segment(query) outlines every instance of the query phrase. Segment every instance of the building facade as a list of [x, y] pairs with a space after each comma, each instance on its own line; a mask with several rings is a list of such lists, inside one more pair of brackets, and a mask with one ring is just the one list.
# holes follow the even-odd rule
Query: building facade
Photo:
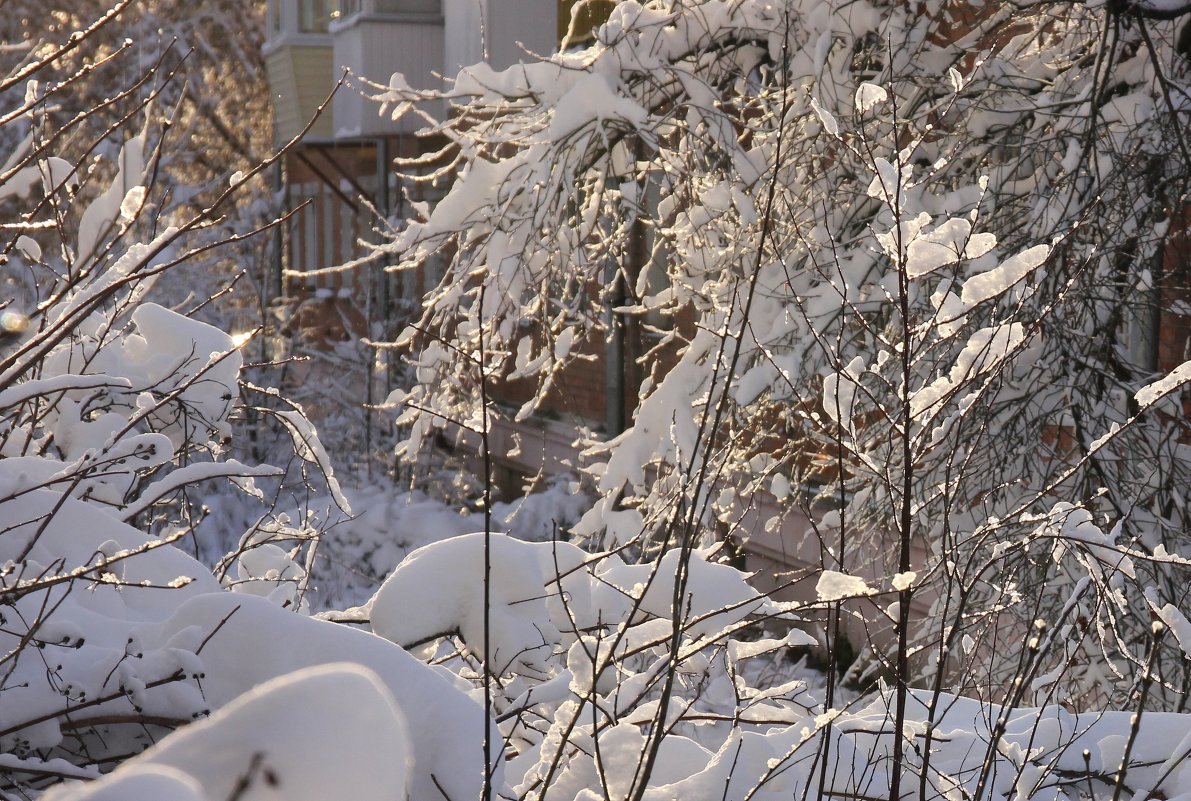
[[[436, 200], [447, 185], [401, 180], [393, 162], [433, 152], [441, 143], [415, 134], [425, 121], [412, 113], [393, 121], [367, 96], [381, 91], [397, 72], [411, 88], [438, 89], [463, 66], [484, 61], [499, 69], [587, 41], [612, 7], [609, 0], [563, 0], [268, 0], [265, 57], [275, 116], [274, 145], [292, 143], [277, 173], [276, 185], [290, 214], [269, 284], [286, 332], [313, 362], [330, 350], [341, 358], [355, 346], [354, 376], [338, 375], [336, 391], [349, 404], [380, 402], [394, 386], [393, 370], [378, 370], [359, 342], [392, 338], [418, 309], [421, 298], [439, 279], [433, 272], [393, 275], [379, 258], [347, 271], [332, 269], [368, 254], [361, 242], [378, 240], [378, 229], [399, 225], [410, 213], [407, 203]], [[564, 472], [575, 457], [576, 425], [604, 431], [621, 429], [637, 393], [625, 389], [632, 382], [636, 347], [623, 337], [610, 354], [604, 343], [588, 343], [595, 359], [560, 380], [557, 403], [540, 418], [524, 424], [503, 424], [492, 433], [501, 490], [516, 495], [528, 477]], [[335, 400], [305, 400], [316, 416], [334, 415]], [[422, 109], [438, 119], [449, 111], [444, 107]], [[507, 402], [516, 403], [520, 388], [509, 386]], [[374, 423], [378, 432], [390, 424], [379, 417]]]

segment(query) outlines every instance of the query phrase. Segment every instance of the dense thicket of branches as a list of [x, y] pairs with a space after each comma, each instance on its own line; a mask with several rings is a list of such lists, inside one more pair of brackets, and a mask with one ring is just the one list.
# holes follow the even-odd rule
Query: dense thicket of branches
[[[409, 337], [422, 380], [402, 398], [415, 449], [432, 428], [452, 421], [476, 428], [501, 410], [485, 400], [492, 384], [509, 377], [531, 377], [539, 391], [515, 416], [530, 415], [591, 335], [608, 336], [607, 316], [643, 321], [658, 347], [681, 347], [679, 361], [643, 384], [633, 426], [610, 443], [595, 445], [590, 467], [601, 498], [575, 532], [589, 542], [651, 549], [749, 537], [739, 523], [767, 491], [814, 518], [812, 560], [832, 570], [878, 577], [915, 572], [889, 613], [896, 641], [885, 667], [895, 677], [1003, 694], [1010, 678], [1025, 671], [1039, 697], [1074, 704], [1124, 703], [1134, 691], [1156, 609], [1186, 604], [1184, 488], [1189, 478], [1182, 408], [1137, 392], [1157, 377], [1157, 326], [1181, 324], [1181, 261], [1187, 170], [1185, 60], [1176, 47], [1180, 26], [1132, 11], [1079, 5], [799, 3], [620, 3], [591, 49], [495, 75], [480, 68], [462, 72], [450, 92], [449, 152], [467, 172], [448, 198], [386, 247], [408, 270], [448, 253], [451, 269]], [[1160, 652], [1163, 682], [1157, 703], [1181, 708], [1185, 692], [1182, 653], [1170, 642]], [[1035, 618], [1049, 623], [1042, 653], [1022, 657]], [[395, 86], [386, 99], [399, 105], [418, 96]]]
[[[591, 48], [499, 73], [472, 67], [447, 92], [453, 115], [430, 125], [460, 175], [449, 195], [382, 246], [403, 270], [446, 262], [446, 275], [407, 334], [418, 383], [394, 397], [414, 450], [448, 424], [486, 436], [498, 414], [524, 418], [553, 402], [552, 389], [610, 325], [639, 326], [652, 345], [631, 426], [588, 452], [596, 502], [566, 542], [527, 542], [486, 530], [418, 548], [365, 605], [317, 621], [303, 613], [318, 536], [303, 519], [265, 512], [212, 572], [177, 546], [191, 538], [202, 507], [186, 500], [214, 477], [257, 493], [253, 479], [276, 471], [228, 459], [243, 358], [229, 335], [148, 300], [158, 274], [207, 256], [223, 211], [271, 162], [189, 192], [174, 178], [202, 165], [171, 155], [172, 132], [189, 119], [169, 54], [129, 63], [137, 42], [103, 62], [111, 21], [81, 35], [5, 49], [4, 97], [23, 96], [0, 121], [0, 245], [24, 294], [0, 315], [0, 796], [28, 798], [70, 778], [98, 781], [49, 791], [63, 799], [427, 798], [639, 801], [822, 798], [1173, 798], [1191, 792], [1186, 704], [1191, 624], [1185, 616], [1188, 462], [1180, 391], [1191, 374], [1184, 352], [1154, 354], [1154, 330], [1187, 318], [1176, 280], [1187, 170], [1179, 28], [1156, 7], [886, 5], [755, 0], [618, 4]], [[765, 596], [725, 559], [727, 545], [761, 534], [749, 516], [776, 506], [769, 528], [809, 563], [790, 583], [801, 602]], [[872, 692], [850, 703], [835, 665], [849, 618], [871, 633]], [[298, 459], [329, 474], [325, 451], [299, 410], [274, 412]], [[824, 645], [829, 670], [822, 690], [789, 675], [784, 651]], [[510, 377], [537, 388], [519, 410], [495, 404], [493, 390]], [[394, 81], [384, 100], [408, 113], [425, 96]], [[107, 91], [88, 84], [107, 67], [124, 76]]]

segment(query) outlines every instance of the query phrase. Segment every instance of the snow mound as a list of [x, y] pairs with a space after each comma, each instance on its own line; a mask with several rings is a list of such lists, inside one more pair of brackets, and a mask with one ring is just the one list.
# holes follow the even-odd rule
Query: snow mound
[[288, 801], [322, 801], [327, 798], [348, 797], [356, 801], [384, 801], [407, 798], [411, 769], [411, 751], [404, 718], [383, 682], [371, 671], [353, 664], [331, 664], [288, 673], [250, 691], [208, 719], [186, 727], [127, 763], [108, 777], [82, 788], [72, 787], [45, 795], [48, 801], [81, 801], [153, 799], [220, 801], [233, 797], [246, 801], [281, 799]]

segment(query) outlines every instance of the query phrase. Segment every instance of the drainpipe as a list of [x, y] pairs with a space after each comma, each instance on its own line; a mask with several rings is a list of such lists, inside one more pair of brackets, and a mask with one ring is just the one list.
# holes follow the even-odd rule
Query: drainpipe
[[[622, 270], [610, 263], [606, 269], [605, 281], [609, 288], [609, 306], [606, 319], [609, 329], [607, 364], [606, 428], [609, 439], [626, 430], [626, 408], [629, 392], [638, 393], [642, 379], [635, 357], [639, 343], [639, 321], [613, 310], [624, 306], [629, 296], [626, 279], [635, 285], [650, 259], [646, 226], [641, 214], [633, 220], [630, 236]], [[643, 143], [639, 140], [632, 145], [635, 164], [645, 158]], [[623, 180], [630, 180], [634, 177], [631, 171]]]
[[[388, 172], [391, 159], [388, 139], [383, 136], [377, 140], [376, 151], [376, 174], [377, 188], [376, 205], [381, 216], [387, 221], [392, 211], [392, 203], [389, 189]], [[385, 323], [385, 335], [387, 335], [390, 310], [390, 289], [389, 274], [386, 269], [390, 264], [390, 257], [386, 254], [379, 264], [381, 278], [380, 295], [383, 322]]]
[[609, 301], [605, 319], [609, 330], [606, 360], [606, 379], [605, 422], [606, 436], [610, 439], [622, 433], [625, 428], [625, 344], [623, 315], [614, 310], [624, 305], [624, 287], [623, 276], [615, 263], [607, 264], [605, 281], [610, 285]]
[[[1159, 355], [1161, 344], [1163, 305], [1162, 286], [1166, 279], [1164, 273], [1165, 259], [1172, 246], [1171, 237], [1165, 237], [1153, 258], [1154, 266], [1151, 272], [1151, 284], [1147, 306], [1143, 312], [1147, 317], [1139, 367], [1154, 374], [1159, 368]], [[1175, 246], [1182, 244], [1183, 236], [1179, 235], [1175, 241]]]
[[[266, 308], [275, 300], [284, 297], [284, 281], [283, 277], [284, 261], [284, 234], [282, 225], [275, 225], [273, 231], [272, 274], [265, 283], [265, 291], [266, 295], [264, 299]], [[278, 159], [275, 163], [272, 170], [272, 181], [274, 197], [282, 196], [283, 214], [289, 212], [288, 194], [283, 195], [285, 187], [282, 163], [282, 159]], [[270, 298], [270, 287], [273, 293]]]

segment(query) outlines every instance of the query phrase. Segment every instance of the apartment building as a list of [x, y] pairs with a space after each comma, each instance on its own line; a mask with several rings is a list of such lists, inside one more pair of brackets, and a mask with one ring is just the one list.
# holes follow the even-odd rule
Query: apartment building
[[[571, 15], [572, 0], [338, 0], [270, 0], [267, 63], [276, 109], [276, 140], [284, 143], [300, 134], [347, 67], [356, 88], [368, 81], [383, 85], [397, 71], [414, 87], [431, 87], [463, 65], [486, 59], [499, 68], [589, 36], [599, 14]], [[378, 114], [378, 107], [350, 86], [338, 91], [285, 161], [282, 183], [291, 209], [298, 209], [287, 234], [286, 267], [307, 273], [347, 261], [359, 254], [357, 239], [369, 236], [379, 214], [396, 222], [406, 217], [405, 200], [431, 200], [446, 187], [399, 184], [391, 165], [393, 158], [428, 152], [435, 144], [413, 136], [421, 122], [411, 114], [395, 122]], [[632, 415], [642, 377], [638, 358], [651, 344], [633, 320], [610, 320], [610, 339], [584, 343], [591, 360], [579, 362], [556, 380], [552, 399], [535, 418], [519, 424], [501, 420], [489, 434], [500, 489], [516, 494], [527, 477], [563, 472], [578, 459], [574, 442], [581, 427], [602, 435], [618, 434]], [[350, 273], [319, 275], [277, 286], [293, 299], [294, 324], [325, 347], [357, 339], [398, 322], [385, 317], [418, 300], [436, 276], [423, 274], [386, 279], [381, 262]], [[1175, 225], [1162, 259], [1163, 288], [1149, 312], [1129, 321], [1127, 334], [1135, 354], [1147, 353], [1155, 369], [1168, 371], [1186, 359], [1191, 331], [1191, 297], [1183, 289], [1191, 255], [1182, 226]], [[808, 520], [796, 513], [784, 514], [781, 526], [767, 531], [763, 522], [789, 510], [772, 497], [757, 497], [739, 526], [750, 532], [748, 562], [762, 584], [780, 570], [816, 566], [814, 543], [803, 553]], [[514, 384], [500, 388], [499, 398], [516, 408], [530, 388]], [[651, 369], [665, 370], [664, 358]]]
[[[396, 72], [413, 88], [438, 88], [462, 66], [485, 61], [500, 69], [589, 39], [612, 5], [612, 0], [586, 0], [575, 10], [576, 0], [268, 0], [264, 51], [275, 114], [274, 138], [276, 146], [301, 138], [289, 151], [275, 179], [292, 214], [270, 285], [287, 320], [288, 330], [312, 352], [333, 350], [368, 337], [379, 339], [397, 332], [438, 277], [432, 273], [391, 275], [379, 259], [351, 271], [320, 272], [363, 256], [362, 240], [377, 241], [376, 227], [399, 224], [409, 214], [408, 201], [434, 201], [447, 186], [401, 181], [392, 161], [431, 152], [440, 143], [414, 134], [425, 122], [413, 114], [395, 121], [379, 113], [379, 105], [366, 96], [371, 85], [385, 86]], [[559, 401], [536, 420], [522, 424], [503, 423], [491, 433], [501, 488], [514, 494], [526, 477], [563, 471], [578, 453], [573, 445], [578, 425], [601, 431], [620, 430], [636, 399], [634, 358], [640, 350], [631, 336], [618, 338], [611, 349], [594, 342], [588, 345], [597, 359], [571, 371], [559, 382]], [[356, 378], [336, 377], [350, 386], [351, 402], [380, 400], [391, 386], [377, 386], [362, 369]], [[516, 403], [521, 389], [513, 385], [504, 390], [508, 403]], [[446, 108], [426, 108], [434, 116], [447, 113]]]
[[[307, 0], [268, 0], [268, 34], [264, 48], [275, 113], [274, 140], [280, 145], [301, 135], [301, 143], [289, 152], [279, 178], [289, 209], [298, 210], [289, 229], [285, 251], [286, 269], [312, 273], [361, 256], [358, 240], [369, 235], [381, 218], [403, 219], [405, 198], [425, 199], [426, 188], [399, 185], [391, 164], [395, 157], [417, 155], [431, 144], [414, 140], [413, 133], [421, 123], [412, 116], [396, 121], [381, 116], [377, 105], [365, 97], [369, 84], [387, 85], [393, 72], [401, 72], [410, 84], [423, 89], [441, 85], [441, 76], [454, 74], [459, 67], [486, 59], [497, 66], [509, 66], [530, 52], [551, 52], [558, 43], [558, 0]], [[309, 312], [308, 333], [327, 342], [341, 341], [365, 334], [359, 302], [364, 283], [383, 284], [365, 270], [349, 274], [321, 275], [286, 287], [278, 280], [276, 290], [311, 297], [337, 308], [319, 331], [318, 313]], [[392, 295], [420, 296], [426, 279], [411, 278], [377, 295], [376, 303], [392, 300]], [[320, 115], [319, 110], [334, 90], [334, 97]]]

